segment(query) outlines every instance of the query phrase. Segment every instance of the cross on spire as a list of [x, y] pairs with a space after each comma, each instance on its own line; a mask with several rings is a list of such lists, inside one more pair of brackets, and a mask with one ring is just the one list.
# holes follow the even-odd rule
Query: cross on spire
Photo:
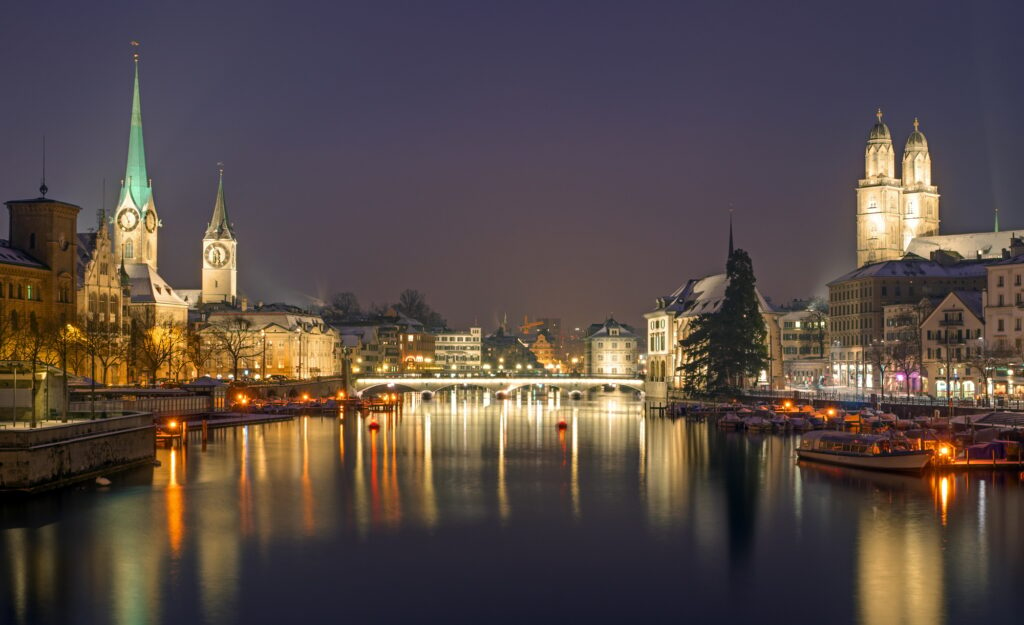
[[883, 113], [882, 114], [882, 109], [879, 107], [876, 112], [876, 117], [879, 123], [883, 122], [882, 121]]
[[917, 117], [915, 117], [913, 124], [915, 133], [916, 132], [918, 132], [919, 128], [919, 121]]

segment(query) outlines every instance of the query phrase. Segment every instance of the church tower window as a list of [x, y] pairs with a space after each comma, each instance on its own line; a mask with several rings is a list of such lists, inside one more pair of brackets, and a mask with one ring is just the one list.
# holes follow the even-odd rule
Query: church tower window
[[130, 259], [134, 257], [134, 248], [133, 241], [129, 239], [125, 245], [125, 257]]

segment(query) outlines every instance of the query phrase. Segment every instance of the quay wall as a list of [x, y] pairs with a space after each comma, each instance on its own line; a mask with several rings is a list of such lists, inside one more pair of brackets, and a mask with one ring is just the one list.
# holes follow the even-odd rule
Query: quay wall
[[150, 413], [134, 413], [129, 415], [43, 427], [35, 429], [0, 430], [0, 492], [29, 492], [57, 487], [76, 481], [138, 465], [152, 462], [155, 458], [155, 440], [153, 418]]
[[344, 390], [345, 386], [344, 379], [339, 376], [307, 380], [250, 384], [244, 388], [248, 395], [267, 399], [272, 398], [285, 399], [292, 397], [299, 397], [303, 394], [307, 394], [312, 398], [336, 395], [339, 390]]

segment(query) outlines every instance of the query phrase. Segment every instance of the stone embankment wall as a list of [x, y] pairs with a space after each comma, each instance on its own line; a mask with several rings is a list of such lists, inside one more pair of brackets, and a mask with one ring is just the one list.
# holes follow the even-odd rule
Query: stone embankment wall
[[127, 415], [32, 429], [0, 430], [0, 492], [23, 491], [28, 492], [56, 487], [79, 480], [154, 461], [155, 455], [155, 435], [152, 415], [148, 413], [135, 413]]
[[248, 395], [267, 399], [273, 397], [280, 399], [287, 399], [291, 397], [301, 397], [304, 393], [313, 398], [336, 395], [338, 391], [344, 389], [344, 380], [340, 377], [325, 378], [314, 380], [291, 381], [276, 383], [250, 384], [246, 388]]

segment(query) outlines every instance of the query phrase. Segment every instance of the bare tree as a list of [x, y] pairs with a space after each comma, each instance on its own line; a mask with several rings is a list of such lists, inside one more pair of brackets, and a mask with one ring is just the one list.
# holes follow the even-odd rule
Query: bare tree
[[181, 354], [184, 330], [179, 324], [167, 322], [148, 328], [136, 327], [132, 334], [131, 349], [135, 360], [146, 373], [151, 384], [155, 385], [158, 372], [161, 368], [170, 364], [173, 358]]
[[21, 337], [15, 321], [17, 313], [13, 311], [9, 311], [5, 305], [3, 300], [0, 298], [0, 360], [10, 360], [14, 358], [20, 350], [20, 341]]
[[986, 343], [982, 337], [968, 341], [964, 360], [969, 366], [977, 368], [982, 374], [981, 383], [986, 406], [989, 402], [988, 382], [994, 369], [1011, 361], [1013, 357], [1013, 350], [1001, 345], [992, 346]]
[[202, 333], [190, 324], [185, 330], [184, 341], [184, 355], [183, 362], [190, 363], [195, 369], [197, 377], [207, 368], [214, 355], [214, 347], [209, 340], [204, 340], [205, 338]]
[[211, 338], [214, 350], [225, 357], [230, 364], [235, 381], [239, 378], [240, 365], [243, 361], [254, 357], [258, 352], [258, 345], [257, 334], [253, 329], [253, 324], [251, 320], [245, 317], [229, 317], [231, 318], [210, 323], [205, 330]]
[[64, 415], [66, 419], [69, 400], [68, 376], [69, 363], [72, 353], [82, 343], [82, 335], [79, 329], [70, 323], [53, 320], [45, 324], [43, 332], [47, 340], [43, 357], [47, 363], [60, 369], [63, 373], [61, 380], [61, 387]]
[[872, 371], [878, 371], [879, 377], [879, 387], [881, 391], [881, 396], [880, 401], [884, 403], [885, 381], [885, 372], [889, 369], [892, 364], [892, 358], [890, 346], [884, 341], [875, 340], [865, 349], [864, 356], [866, 362], [872, 367]]
[[920, 372], [920, 345], [919, 340], [897, 340], [892, 343], [889, 352], [893, 369], [896, 373], [903, 376], [906, 387], [906, 395], [909, 401], [911, 394], [911, 379], [914, 374]]
[[31, 396], [32, 400], [31, 417], [31, 427], [35, 428], [38, 424], [38, 416], [45, 413], [44, 393], [45, 387], [39, 383], [38, 369], [46, 356], [49, 337], [33, 313], [25, 320], [21, 320], [16, 316], [12, 316], [12, 323], [17, 335], [17, 348], [15, 354], [16, 358], [30, 362], [31, 372]]
[[111, 368], [116, 366], [125, 360], [126, 354], [127, 337], [115, 326], [94, 320], [86, 322], [79, 330], [81, 338], [79, 347], [76, 351], [81, 354], [82, 368], [88, 367], [91, 391], [90, 399], [93, 406], [91, 412], [95, 415], [95, 394], [97, 378], [97, 365], [100, 370], [101, 381], [105, 385], [109, 383], [108, 375]]

